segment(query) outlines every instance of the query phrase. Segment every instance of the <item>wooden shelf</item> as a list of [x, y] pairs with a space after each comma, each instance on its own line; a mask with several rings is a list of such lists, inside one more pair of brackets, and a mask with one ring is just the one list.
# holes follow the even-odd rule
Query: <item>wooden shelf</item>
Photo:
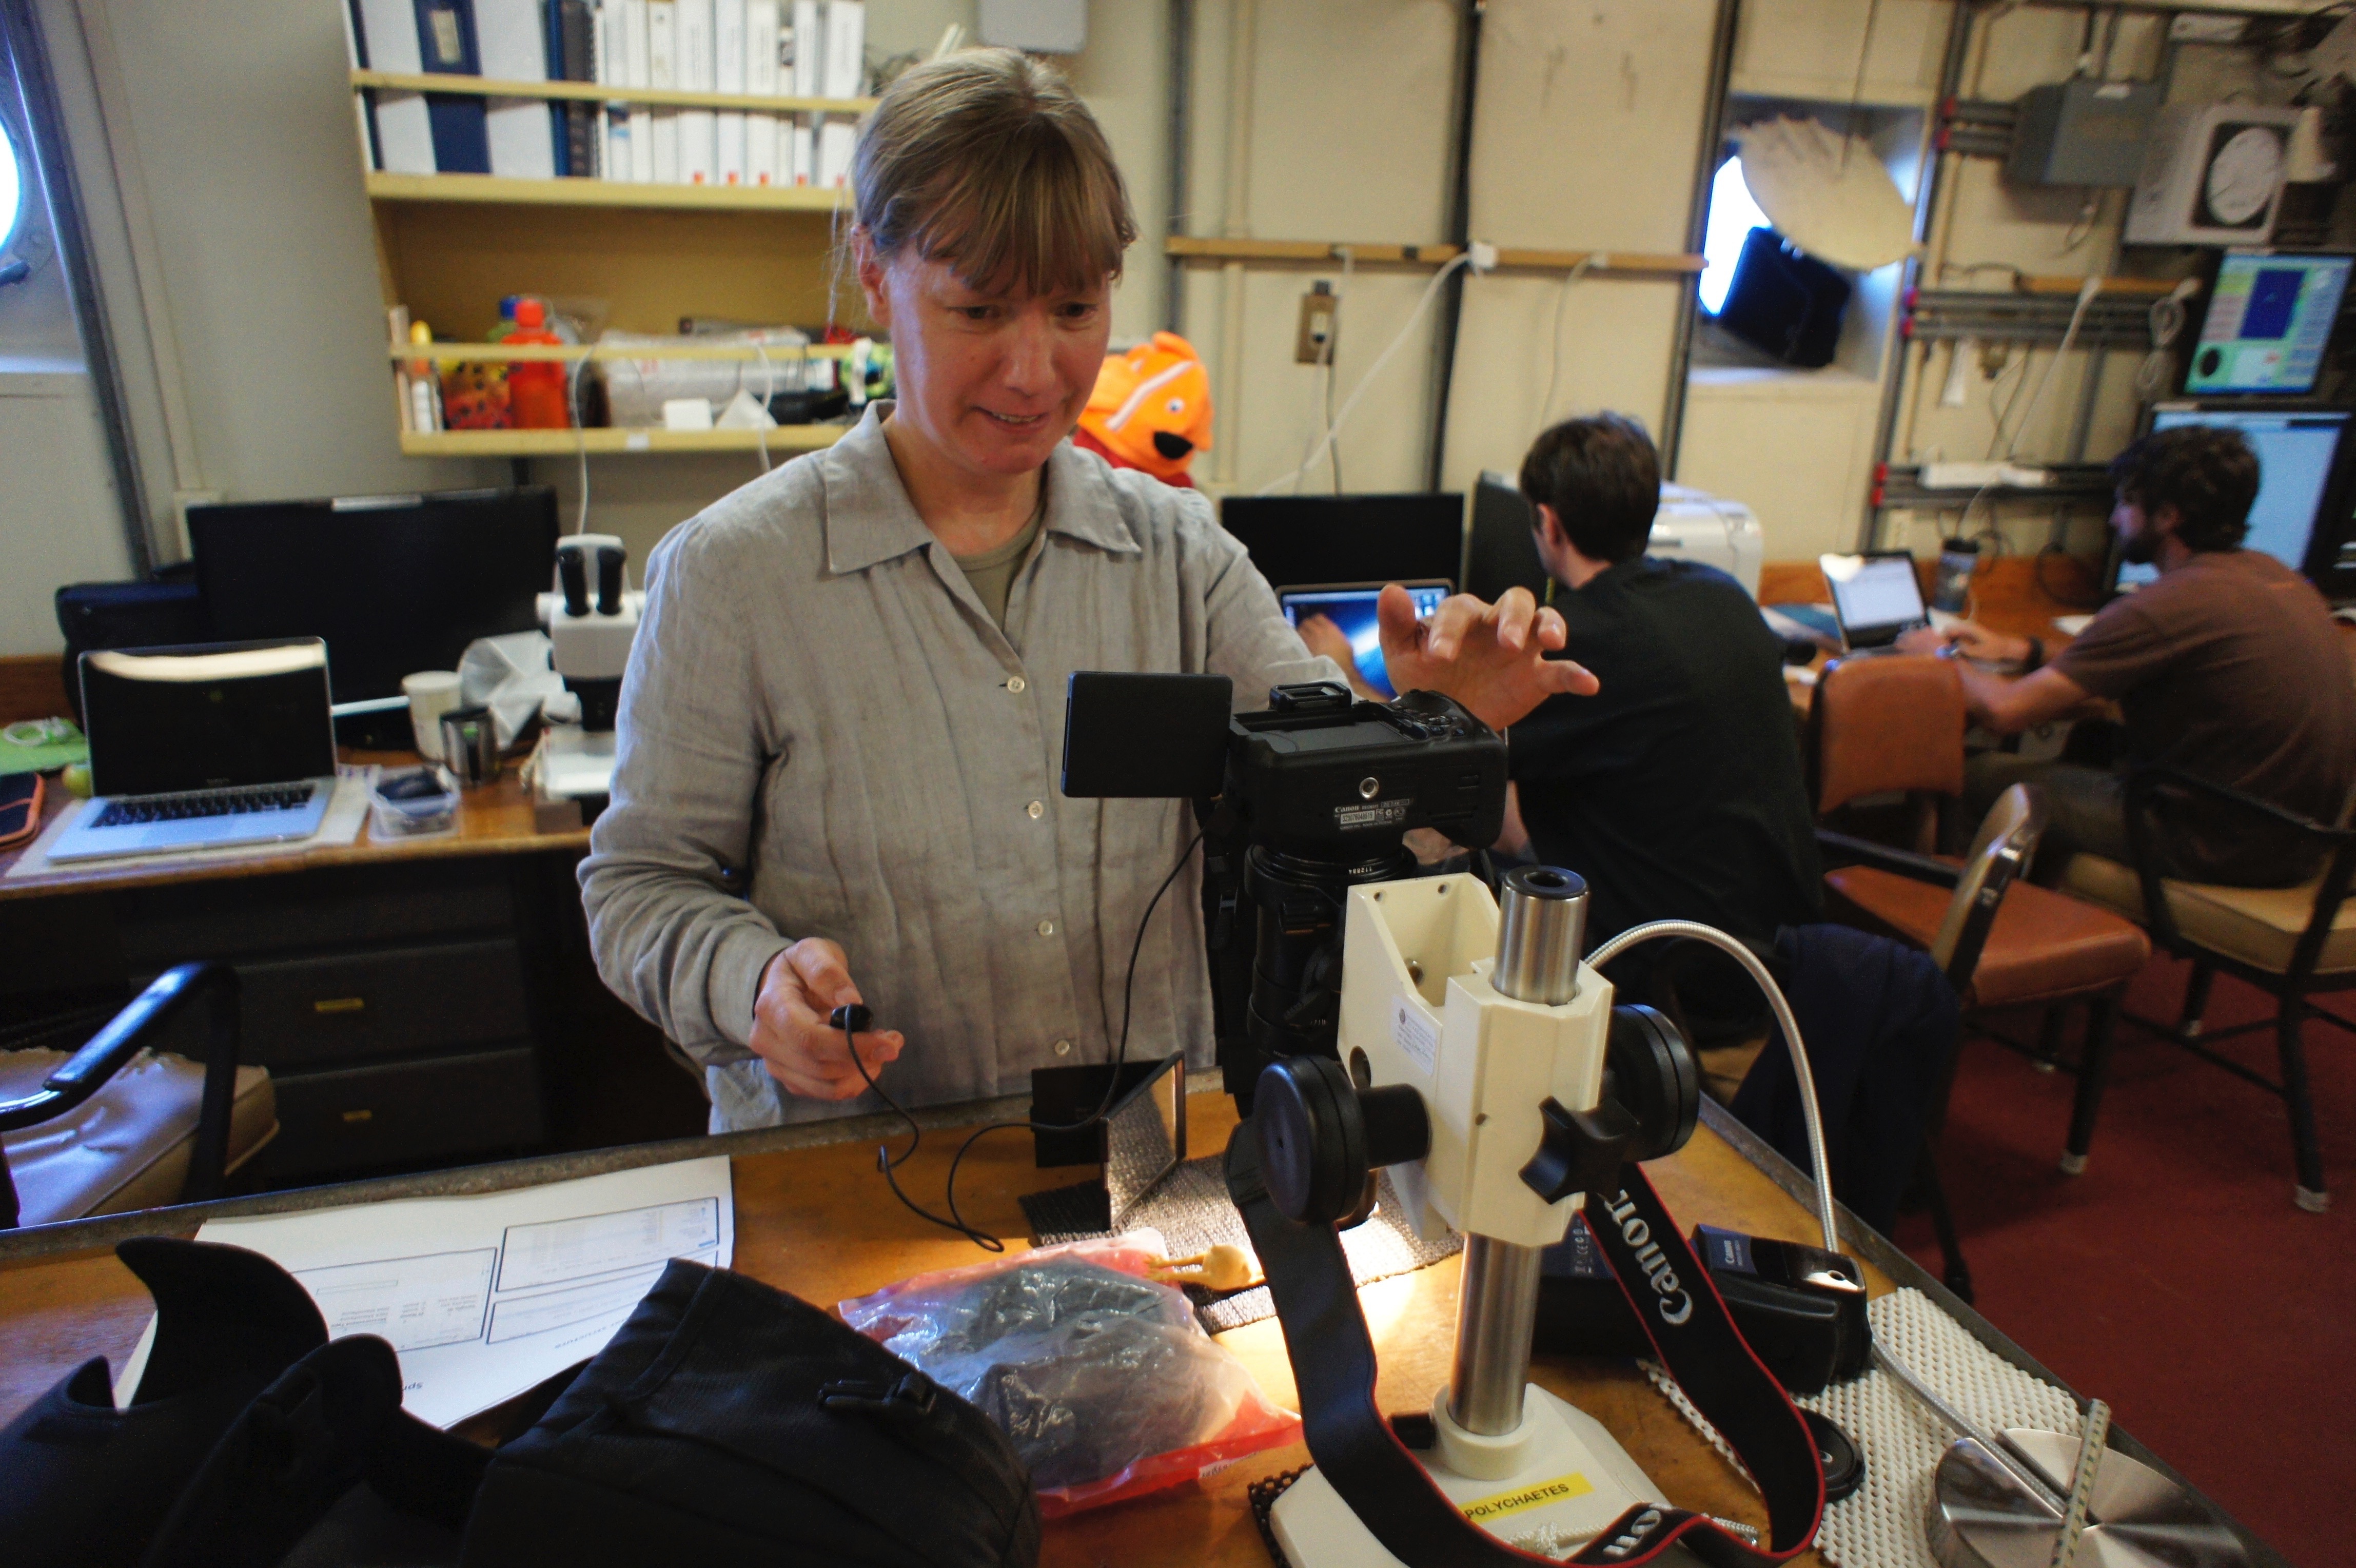
[[852, 427], [835, 424], [781, 425], [764, 432], [733, 429], [697, 431], [605, 428], [580, 430], [471, 430], [400, 434], [403, 456], [464, 457], [508, 457], [573, 456], [584, 449], [592, 455], [639, 453], [758, 452], [765, 442], [771, 455], [787, 455], [830, 446]]
[[769, 113], [808, 113], [863, 116], [877, 102], [873, 98], [832, 99], [819, 97], [754, 95], [684, 90], [625, 88], [607, 84], [571, 81], [515, 81], [461, 75], [395, 73], [355, 69], [348, 73], [352, 88], [494, 97], [625, 103]]
[[829, 212], [848, 203], [848, 190], [816, 187], [740, 187], [635, 183], [590, 178], [521, 179], [471, 174], [404, 175], [370, 172], [364, 177], [367, 193], [373, 201], [394, 203], [473, 203], [708, 210]]

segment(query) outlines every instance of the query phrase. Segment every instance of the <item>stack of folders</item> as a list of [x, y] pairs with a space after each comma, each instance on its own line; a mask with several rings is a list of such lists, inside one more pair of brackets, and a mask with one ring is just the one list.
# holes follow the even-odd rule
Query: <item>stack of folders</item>
[[[673, 89], [766, 97], [859, 98], [866, 88], [864, 0], [348, 0], [346, 21], [352, 64], [390, 73], [474, 75], [511, 81], [579, 81], [626, 89]], [[754, 187], [847, 186], [857, 117], [503, 98], [369, 89], [359, 99], [361, 130], [378, 170], [403, 174], [476, 173], [519, 178], [596, 177], [620, 181]]]

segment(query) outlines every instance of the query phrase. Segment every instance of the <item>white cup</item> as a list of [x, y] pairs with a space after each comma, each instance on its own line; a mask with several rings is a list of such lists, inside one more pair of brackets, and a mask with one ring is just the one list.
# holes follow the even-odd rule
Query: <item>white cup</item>
[[409, 704], [416, 749], [428, 760], [442, 761], [441, 715], [462, 705], [461, 677], [456, 671], [429, 671], [409, 674], [401, 682]]

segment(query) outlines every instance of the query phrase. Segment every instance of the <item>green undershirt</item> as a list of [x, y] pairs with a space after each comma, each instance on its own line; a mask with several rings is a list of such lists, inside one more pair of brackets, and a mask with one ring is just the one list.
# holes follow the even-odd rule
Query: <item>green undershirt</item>
[[1003, 631], [1007, 609], [1014, 579], [1042, 532], [1045, 510], [1044, 493], [1040, 507], [1022, 530], [1003, 544], [974, 554], [952, 555], [995, 624]]

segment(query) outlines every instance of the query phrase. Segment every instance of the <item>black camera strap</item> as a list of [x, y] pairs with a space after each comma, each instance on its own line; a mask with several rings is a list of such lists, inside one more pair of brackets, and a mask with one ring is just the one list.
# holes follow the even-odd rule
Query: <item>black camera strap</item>
[[[1730, 1445], [1759, 1487], [1770, 1512], [1770, 1544], [1760, 1550], [1700, 1513], [1653, 1504], [1631, 1509], [1568, 1561], [1623, 1568], [1649, 1562], [1676, 1541], [1717, 1568], [1757, 1568], [1790, 1560], [1814, 1542], [1825, 1505], [1825, 1481], [1815, 1442], [1802, 1415], [1743, 1340], [1708, 1276], [1638, 1165], [1628, 1163], [1609, 1201], [1590, 1193], [1584, 1216], [1664, 1363], [1693, 1404]], [[1512, 1548], [1469, 1520], [1433, 1482], [1375, 1403], [1376, 1359], [1337, 1231], [1293, 1221], [1279, 1211], [1261, 1176], [1256, 1128], [1246, 1119], [1231, 1137], [1225, 1164], [1228, 1190], [1241, 1213], [1274, 1297], [1295, 1374], [1308, 1448], [1325, 1478], [1391, 1555], [1413, 1568], [1441, 1564], [1484, 1568], [1560, 1561]]]

